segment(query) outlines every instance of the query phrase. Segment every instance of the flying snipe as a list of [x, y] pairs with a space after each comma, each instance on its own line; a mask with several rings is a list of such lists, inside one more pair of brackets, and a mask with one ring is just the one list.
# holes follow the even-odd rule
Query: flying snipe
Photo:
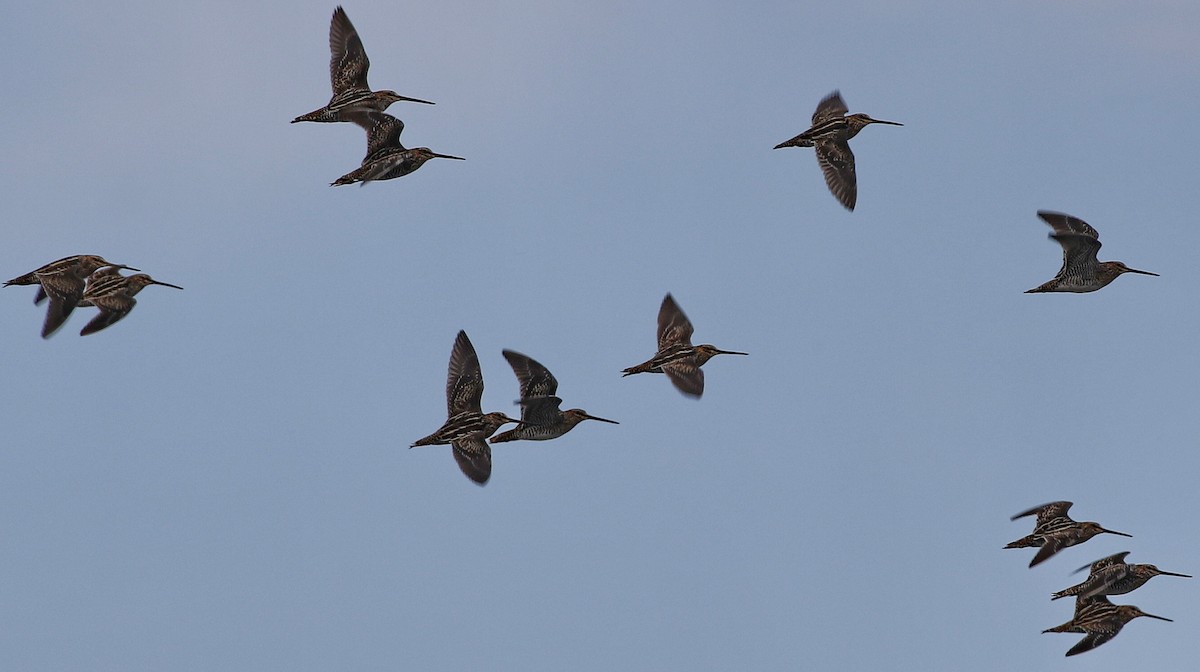
[[1094, 522], [1076, 522], [1066, 515], [1073, 503], [1065, 501], [1058, 501], [1042, 505], [1013, 516], [1011, 520], [1033, 515], [1037, 516], [1035, 527], [1033, 533], [1006, 545], [1005, 549], [1041, 546], [1039, 550], [1030, 563], [1029, 568], [1039, 564], [1065, 548], [1082, 543], [1101, 533], [1107, 533], [1130, 537], [1131, 535], [1106, 529]]
[[1115, 605], [1103, 596], [1089, 598], [1077, 597], [1074, 616], [1071, 620], [1061, 625], [1044, 630], [1043, 633], [1057, 632], [1082, 633], [1087, 635], [1067, 652], [1065, 656], [1071, 656], [1091, 650], [1113, 639], [1127, 623], [1135, 618], [1144, 616], [1166, 621], [1173, 620], [1141, 611], [1138, 607], [1130, 605]]
[[1052, 594], [1052, 600], [1064, 597], [1077, 596], [1081, 598], [1126, 594], [1140, 587], [1155, 576], [1162, 575], [1193, 578], [1189, 575], [1164, 571], [1151, 564], [1130, 564], [1123, 561], [1130, 552], [1126, 551], [1108, 556], [1076, 570], [1090, 569], [1088, 578], [1082, 583]]
[[1097, 254], [1101, 246], [1097, 231], [1082, 220], [1067, 214], [1049, 211], [1038, 211], [1037, 215], [1054, 230], [1049, 236], [1063, 247], [1063, 264], [1057, 275], [1053, 279], [1025, 293], [1063, 292], [1084, 293], [1101, 289], [1123, 273], [1135, 273], [1155, 276], [1159, 274], [1130, 268], [1120, 261], [1098, 261]]
[[562, 436], [584, 420], [595, 420], [613, 424], [620, 424], [615, 421], [590, 415], [581, 409], [560, 410], [561, 400], [556, 394], [558, 384], [551, 372], [538, 362], [522, 354], [509, 350], [503, 350], [503, 355], [510, 364], [519, 382], [522, 426], [502, 433], [491, 439], [492, 443], [520, 440], [549, 440]]
[[101, 311], [81, 330], [80, 335], [85, 336], [102, 330], [123, 319], [137, 303], [133, 297], [148, 285], [160, 285], [183, 290], [179, 286], [154, 280], [148, 274], [137, 274], [130, 276], [122, 276], [117, 273], [104, 275], [89, 285], [81, 298], [80, 305], [93, 305]]
[[[107, 278], [115, 276], [120, 277], [120, 270], [127, 267], [117, 266], [107, 266], [96, 270], [87, 278], [87, 286], [88, 288], [103, 281]], [[93, 305], [90, 301], [81, 297], [77, 307], [92, 307]], [[129, 269], [133, 271], [138, 269]]]
[[480, 366], [476, 351], [464, 331], [459, 331], [452, 349], [448, 369], [446, 391], [448, 419], [436, 432], [413, 443], [410, 447], [451, 444], [454, 457], [462, 472], [474, 482], [483, 485], [488, 481], [491, 471], [491, 452], [486, 440], [503, 424], [518, 421], [498, 412], [483, 414], [481, 410], [481, 400], [484, 387]]
[[704, 375], [700, 367], [717, 354], [744, 355], [748, 353], [722, 350], [708, 344], [694, 346], [690, 343], [694, 327], [669, 293], [663, 299], [658, 316], [657, 336], [658, 350], [653, 358], [643, 363], [623, 370], [623, 377], [639, 373], [664, 373], [683, 394], [700, 398], [704, 389]]
[[338, 186], [361, 182], [365, 184], [371, 181], [398, 178], [415, 171], [431, 158], [465, 160], [461, 157], [434, 153], [428, 148], [406, 149], [399, 140], [405, 126], [401, 120], [386, 113], [371, 111], [349, 113], [347, 117], [366, 131], [368, 151], [359, 168], [335, 180], [330, 186]]
[[345, 115], [352, 112], [368, 110], [383, 111], [393, 102], [402, 101], [435, 104], [429, 101], [402, 96], [391, 90], [372, 91], [366, 81], [370, 63], [357, 32], [342, 7], [335, 8], [330, 24], [329, 41], [331, 53], [330, 72], [333, 94], [329, 103], [322, 108], [295, 118], [292, 123], [305, 121], [322, 122], [350, 121]]
[[856, 203], [857, 187], [854, 156], [847, 142], [868, 125], [875, 123], [902, 126], [901, 123], [874, 119], [865, 114], [847, 115], [848, 108], [836, 89], [819, 103], [812, 117], [812, 127], [791, 139], [776, 145], [775, 149], [787, 147], [815, 147], [815, 152], [829, 189], [842, 205], [853, 212]]
[[128, 266], [112, 263], [97, 255], [75, 255], [49, 263], [31, 272], [5, 282], [4, 285], [26, 285], [39, 284], [39, 289], [33, 301], [38, 304], [49, 296], [50, 301], [42, 331], [42, 337], [47, 338], [62, 326], [84, 295], [88, 277], [94, 272], [103, 267], [123, 268], [138, 270]]

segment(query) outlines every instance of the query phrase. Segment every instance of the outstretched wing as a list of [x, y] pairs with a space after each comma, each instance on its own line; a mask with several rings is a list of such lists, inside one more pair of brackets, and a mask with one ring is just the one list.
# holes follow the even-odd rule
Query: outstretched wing
[[372, 110], [360, 110], [343, 114], [344, 117], [358, 125], [366, 131], [367, 137], [367, 153], [363, 161], [363, 165], [367, 163], [373, 154], [382, 149], [398, 148], [405, 149], [399, 140], [404, 128], [403, 121], [389, 114]]
[[1065, 656], [1072, 656], [1089, 651], [1107, 642], [1113, 638], [1116, 633], [1104, 632], [1094, 632], [1088, 634], [1067, 652]]
[[1057, 501], [1035, 507], [1011, 517], [1011, 520], [1016, 520], [1020, 518], [1036, 514], [1037, 518], [1035, 528], [1055, 518], [1062, 517], [1066, 517], [1067, 513], [1072, 506], [1072, 502], [1066, 501]]
[[854, 156], [847, 142], [826, 138], [816, 141], [815, 152], [829, 189], [841, 204], [852, 212], [856, 204], [857, 188]]
[[545, 396], [523, 397], [519, 402], [522, 408], [521, 421], [524, 425], [537, 426], [555, 425], [559, 423], [561, 414], [561, 398], [552, 396]]
[[367, 82], [367, 74], [370, 64], [358, 34], [343, 8], [339, 6], [335, 10], [331, 20], [329, 38], [331, 54], [330, 68], [332, 91], [335, 96], [351, 89], [369, 89]]
[[663, 299], [658, 316], [657, 336], [658, 348], [661, 352], [667, 345], [680, 344], [690, 346], [693, 332], [693, 326], [669, 292]]
[[39, 276], [41, 286], [49, 300], [49, 304], [41, 336], [46, 339], [61, 327], [77, 305], [84, 294], [85, 281], [69, 272], [60, 272]]
[[687, 358], [662, 365], [663, 371], [677, 388], [683, 393], [697, 398], [701, 397], [704, 389], [704, 373], [694, 362], [694, 358]]
[[88, 300], [101, 311], [81, 330], [80, 335], [85, 336], [102, 330], [123, 319], [133, 308], [136, 304], [136, 299], [123, 293], [110, 293], [104, 294], [89, 295]]
[[820, 101], [812, 117], [812, 126], [815, 127], [823, 123], [835, 118], [844, 116], [848, 112], [848, 108], [840, 95], [840, 90], [835, 90]]
[[1080, 278], [1083, 282], [1093, 281], [1098, 264], [1098, 252], [1101, 247], [1097, 231], [1082, 220], [1067, 214], [1049, 211], [1038, 211], [1038, 216], [1054, 230], [1049, 236], [1063, 247], [1063, 264], [1060, 274]]
[[484, 485], [490, 477], [491, 469], [491, 455], [490, 446], [478, 435], [475, 434], [456, 440], [452, 443], [452, 451], [455, 459], [461, 471], [470, 479], [480, 485]]
[[1076, 569], [1073, 573], [1077, 573], [1085, 569], [1089, 569], [1089, 578], [1095, 575], [1102, 570], [1110, 566], [1124, 564], [1124, 558], [1131, 553], [1126, 551], [1101, 558], [1089, 564]]
[[557, 390], [558, 382], [549, 370], [532, 358], [517, 352], [505, 349], [501, 352], [510, 364], [519, 382], [521, 402], [532, 398], [553, 397]]
[[457, 335], [449, 361], [446, 390], [448, 417], [452, 417], [465, 411], [481, 412], [481, 399], [484, 387], [477, 353], [465, 332], [460, 330]]

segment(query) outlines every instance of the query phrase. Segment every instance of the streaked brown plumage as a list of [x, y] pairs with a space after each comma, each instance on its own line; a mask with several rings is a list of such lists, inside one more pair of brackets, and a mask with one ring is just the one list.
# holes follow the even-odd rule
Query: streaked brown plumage
[[76, 255], [54, 261], [26, 274], [5, 282], [5, 286], [39, 284], [39, 289], [34, 301], [36, 305], [48, 297], [50, 301], [42, 331], [42, 337], [47, 338], [63, 325], [68, 317], [79, 304], [85, 292], [88, 278], [92, 273], [103, 267], [124, 268], [132, 270], [140, 270], [124, 265], [114, 264], [97, 255]]
[[857, 188], [855, 158], [847, 142], [868, 125], [875, 123], [903, 126], [897, 122], [878, 120], [861, 113], [847, 116], [848, 109], [839, 92], [836, 90], [820, 101], [812, 117], [812, 126], [802, 133], [775, 146], [775, 150], [786, 147], [815, 147], [815, 152], [829, 190], [846, 209], [853, 211], [856, 204]]
[[1013, 520], [1032, 515], [1037, 515], [1034, 531], [1030, 535], [1009, 543], [1003, 548], [1041, 547], [1030, 563], [1029, 568], [1039, 564], [1065, 548], [1082, 543], [1100, 533], [1108, 533], [1128, 537], [1132, 535], [1106, 529], [1094, 522], [1079, 522], [1072, 520], [1067, 514], [1073, 503], [1066, 501], [1058, 501], [1035, 507], [1012, 517]]
[[102, 277], [94, 283], [90, 284], [82, 296], [82, 300], [99, 309], [99, 313], [81, 330], [80, 335], [85, 336], [107, 328], [124, 318], [138, 302], [133, 297], [148, 285], [160, 285], [182, 290], [179, 286], [154, 280], [148, 274], [137, 274], [130, 276], [122, 276], [118, 274], [110, 274]]
[[1137, 589], [1155, 576], [1162, 575], [1193, 578], [1189, 575], [1164, 571], [1151, 564], [1130, 564], [1123, 560], [1130, 553], [1126, 551], [1108, 556], [1076, 570], [1090, 569], [1088, 578], [1079, 584], [1052, 594], [1052, 600], [1073, 596], [1084, 598], [1125, 594]]
[[517, 440], [549, 440], [562, 436], [584, 420], [594, 420], [614, 424], [620, 424], [615, 421], [590, 415], [582, 409], [559, 410], [562, 401], [556, 394], [558, 383], [548, 369], [528, 356], [509, 350], [502, 351], [519, 381], [521, 412], [521, 426], [493, 437], [490, 442], [495, 443]]
[[690, 343], [694, 327], [669, 293], [663, 299], [658, 316], [657, 335], [658, 350], [654, 357], [643, 363], [623, 370], [623, 377], [640, 373], [664, 373], [683, 394], [698, 398], [702, 396], [704, 388], [704, 375], [700, 367], [717, 354], [744, 355], [748, 353], [721, 350], [710, 344], [694, 346]]
[[1081, 219], [1063, 213], [1041, 210], [1036, 214], [1054, 230], [1049, 236], [1063, 247], [1063, 264], [1058, 273], [1053, 279], [1025, 293], [1065, 292], [1082, 293], [1095, 291], [1104, 287], [1124, 273], [1135, 273], [1155, 276], [1159, 274], [1130, 268], [1120, 261], [1098, 261], [1097, 254], [1101, 246], [1097, 231]]
[[479, 485], [487, 484], [492, 469], [490, 448], [485, 440], [504, 424], [518, 421], [499, 412], [482, 414], [481, 401], [484, 388], [480, 364], [475, 349], [464, 331], [459, 330], [449, 360], [446, 390], [448, 419], [436, 432], [415, 442], [409, 447], [451, 444], [454, 457], [463, 474]]
[[1137, 617], [1147, 617], [1171, 622], [1171, 619], [1147, 613], [1132, 605], [1114, 605], [1105, 597], [1100, 596], [1089, 598], [1077, 598], [1074, 615], [1069, 622], [1044, 630], [1043, 633], [1082, 633], [1087, 635], [1067, 652], [1066, 656], [1073, 656], [1093, 649], [1104, 644], [1116, 636], [1127, 623]]
[[362, 111], [346, 115], [366, 131], [368, 150], [359, 168], [335, 180], [330, 186], [339, 186], [360, 182], [364, 185], [371, 181], [392, 179], [404, 176], [419, 169], [425, 162], [433, 158], [465, 160], [461, 157], [435, 153], [425, 147], [407, 149], [400, 143], [400, 136], [404, 129], [403, 121], [382, 112]]
[[322, 122], [349, 121], [347, 114], [362, 111], [373, 110], [382, 112], [394, 102], [403, 101], [434, 104], [429, 101], [402, 96], [391, 90], [371, 91], [367, 78], [370, 63], [357, 32], [342, 7], [338, 6], [335, 10], [330, 23], [329, 40], [331, 54], [330, 75], [333, 96], [326, 106], [293, 119], [292, 123], [305, 121]]

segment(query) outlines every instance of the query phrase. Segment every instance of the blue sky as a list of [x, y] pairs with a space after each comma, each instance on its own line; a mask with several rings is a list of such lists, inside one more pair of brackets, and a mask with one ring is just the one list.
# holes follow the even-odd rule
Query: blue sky
[[[99, 253], [187, 289], [146, 288], [128, 319], [92, 337], [77, 337], [88, 310], [44, 342], [29, 287], [1, 291], [5, 429], [0, 481], [0, 668], [18, 670], [549, 670], [912, 669], [948, 671], [1195, 669], [1195, 581], [1163, 577], [1120, 599], [1176, 622], [1135, 621], [1101, 650], [1064, 660], [1077, 636], [1039, 633], [1070, 618], [1070, 604], [1048, 596], [1078, 581], [1069, 570], [1118, 550], [1171, 571], [1198, 574], [1197, 383], [1194, 193], [1200, 109], [1200, 6], [1188, 2], [848, 3], [504, 3], [447, 2], [346, 4], [372, 61], [370, 82], [438, 105], [394, 104], [407, 144], [467, 158], [362, 188], [326, 186], [362, 160], [365, 135], [353, 124], [288, 124], [328, 100], [328, 3], [26, 4], [11, 8], [3, 32], [3, 141], [4, 279], [70, 254]], [[500, 353], [506, 347], [534, 356], [556, 374], [565, 403], [622, 424], [585, 423], [558, 441], [497, 445], [491, 483], [480, 489], [460, 475], [447, 447], [406, 449], [443, 422], [446, 363], [457, 330], [469, 333], [484, 367], [484, 410], [515, 411], [516, 381]], [[859, 207], [849, 214], [828, 194], [811, 150], [770, 148], [806, 128], [816, 102], [838, 88], [852, 111], [906, 124], [869, 127], [851, 142], [858, 159]], [[1093, 295], [1023, 295], [1055, 274], [1061, 257], [1036, 209], [1068, 211], [1100, 230], [1101, 255], [1162, 276], [1125, 276]], [[670, 291], [695, 324], [696, 341], [752, 354], [711, 360], [702, 401], [680, 396], [664, 377], [618, 375], [653, 354], [656, 311]], [[1000, 550], [1033, 528], [1009, 515], [1057, 498], [1076, 502], [1071, 514], [1135, 536], [1098, 538], [1027, 570], [1033, 550]]]

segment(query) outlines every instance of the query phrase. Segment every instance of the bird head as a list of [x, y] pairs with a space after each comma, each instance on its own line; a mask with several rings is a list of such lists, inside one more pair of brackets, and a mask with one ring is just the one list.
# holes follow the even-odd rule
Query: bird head
[[563, 419], [568, 425], [573, 426], [585, 420], [594, 420], [614, 424], [620, 424], [616, 421], [602, 418], [590, 415], [582, 409], [575, 408], [567, 410], [563, 412]]

